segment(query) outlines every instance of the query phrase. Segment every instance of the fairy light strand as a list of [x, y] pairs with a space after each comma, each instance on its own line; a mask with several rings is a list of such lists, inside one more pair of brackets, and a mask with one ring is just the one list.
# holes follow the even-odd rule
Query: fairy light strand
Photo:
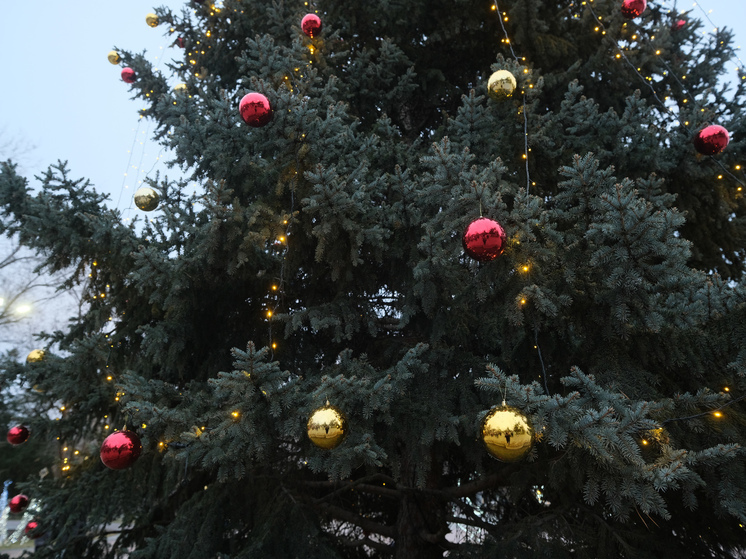
[[[674, 115], [673, 114], [672, 110], [668, 107], [665, 104], [659, 97], [655, 89], [652, 85], [640, 72], [637, 68], [629, 59], [624, 52], [624, 50], [615, 42], [616, 49], [620, 55], [640, 78], [643, 83], [650, 89], [654, 97], [667, 113]], [[592, 5], [589, 1], [586, 5], [595, 19], [601, 29], [605, 32], [606, 30], [605, 26], [594, 10]]]
[[679, 421], [689, 420], [708, 415], [711, 415], [721, 411], [722, 410], [727, 407], [745, 399], [746, 399], [746, 394], [743, 395], [724, 404], [716, 408], [700, 413], [684, 417], [666, 419], [666, 420], [660, 422], [661, 425], [672, 422]]
[[[678, 120], [679, 117], [660, 99], [652, 83], [644, 77], [633, 63], [629, 59], [619, 45], [615, 43], [618, 53], [648, 87], [651, 91], [653, 96], [667, 114], [674, 116]], [[729, 171], [720, 161], [712, 156], [708, 157], [713, 161], [730, 177], [743, 188], [746, 184]], [[600, 28], [606, 31], [606, 28], [600, 18], [599, 18], [589, 1], [586, 5], [594, 17]], [[687, 127], [682, 127], [690, 138], [694, 135]], [[669, 69], [669, 71], [677, 81], [676, 74]], [[685, 90], [687, 94], [689, 93], [685, 86], [679, 82]]]
[[[717, 31], [721, 28], [713, 23], [709, 15], [698, 2], [694, 2], [692, 7], [697, 7], [702, 13], [707, 20], [713, 27]], [[737, 70], [741, 71], [744, 67], [744, 63], [737, 54], [735, 49], [731, 48], [731, 61], [734, 56], [737, 59], [741, 66], [737, 65]]]
[[[524, 152], [526, 179], [526, 192], [528, 197], [530, 190], [531, 181], [530, 179], [529, 162], [528, 133], [528, 123], [526, 97], [525, 87], [522, 92], [523, 102], [524, 137]], [[522, 60], [516, 55], [506, 29], [503, 23], [503, 18], [497, 0], [493, 0], [493, 4], [502, 30], [511, 53], [516, 62], [521, 66], [523, 66]]]

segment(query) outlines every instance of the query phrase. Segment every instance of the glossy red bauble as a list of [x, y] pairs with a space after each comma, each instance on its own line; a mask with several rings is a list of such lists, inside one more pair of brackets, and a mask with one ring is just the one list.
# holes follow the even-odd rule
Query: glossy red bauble
[[703, 155], [714, 155], [723, 151], [727, 146], [729, 142], [729, 133], [724, 127], [717, 125], [709, 125], [698, 132], [694, 139], [694, 145], [696, 150]]
[[121, 77], [123, 81], [130, 84], [136, 82], [136, 76], [135, 72], [132, 68], [126, 67], [121, 71]]
[[103, 463], [106, 467], [115, 470], [119, 470], [127, 468], [133, 464], [139, 457], [141, 453], [142, 447], [140, 440], [136, 433], [129, 431], [121, 431], [113, 433], [106, 438], [103, 443], [100, 452], [100, 456]]
[[41, 534], [30, 534], [31, 531], [36, 529], [37, 527], [38, 529], [38, 522], [32, 520], [32, 521], [28, 522], [28, 523], [24, 529], [24, 531], [25, 535], [31, 539], [35, 539], [41, 536]]
[[462, 241], [464, 250], [469, 256], [478, 261], [484, 262], [493, 260], [503, 252], [506, 241], [506, 236], [503, 228], [497, 221], [482, 217], [471, 222], [467, 227], [463, 234]]
[[239, 110], [242, 118], [249, 126], [256, 127], [261, 127], [272, 121], [273, 113], [269, 100], [263, 95], [255, 91], [244, 96], [241, 100], [239, 106]]
[[626, 18], [631, 19], [639, 16], [646, 10], [647, 0], [624, 0], [622, 4], [621, 11], [622, 15]]
[[317, 14], [309, 13], [303, 17], [301, 24], [301, 28], [304, 33], [308, 36], [312, 38], [316, 37], [321, 30], [322, 26], [321, 20]]
[[685, 26], [687, 22], [683, 19], [678, 19], [672, 26], [672, 30], [677, 31], [681, 29]]
[[9, 506], [10, 512], [15, 513], [20, 513], [24, 511], [28, 507], [29, 503], [29, 499], [26, 495], [20, 494], [13, 497], [9, 502]]
[[27, 441], [30, 435], [30, 431], [26, 426], [18, 425], [8, 430], [7, 436], [7, 440], [10, 444], [15, 445], [19, 445]]

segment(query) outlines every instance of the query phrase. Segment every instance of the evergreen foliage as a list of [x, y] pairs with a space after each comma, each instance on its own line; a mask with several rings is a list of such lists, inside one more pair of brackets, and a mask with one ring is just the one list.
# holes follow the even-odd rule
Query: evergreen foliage
[[[162, 29], [186, 42], [164, 75], [142, 55], [120, 52], [139, 77], [131, 87], [185, 180], [148, 179], [161, 194], [161, 207], [147, 219], [126, 224], [101, 194], [58, 162], [32, 187], [10, 161], [0, 167], [0, 230], [43, 254], [48, 271], [71, 269], [66, 284], [85, 287], [86, 312], [44, 338], [51, 353], [43, 362], [20, 366], [10, 354], [2, 364], [3, 383], [17, 378], [40, 389], [29, 397], [62, 415], [25, 417], [35, 433], [65, 447], [51, 475], [25, 489], [43, 502], [41, 522], [49, 540], [34, 556], [149, 559], [308, 558], [735, 557], [746, 548], [746, 405], [745, 209], [737, 165], [746, 162], [743, 80], [730, 89], [722, 85], [732, 37], [726, 29], [702, 38], [696, 18], [674, 31], [676, 14], [653, 2], [640, 19], [624, 20], [618, 1], [503, 0], [495, 11], [489, 2], [458, 0], [302, 3], [225, 0], [222, 7], [190, 1], [180, 14], [158, 8]], [[479, 442], [481, 419], [504, 400], [529, 417], [538, 437], [527, 460], [509, 464], [494, 461]], [[500, 222], [507, 232], [506, 252], [493, 262], [477, 264], [462, 252], [461, 233], [481, 213]], [[350, 432], [343, 444], [330, 452], [313, 447], [306, 437], [306, 418], [327, 401], [344, 411]], [[107, 471], [97, 458], [105, 435], [124, 426], [139, 432], [144, 454], [128, 471]], [[698, 157], [690, 140], [709, 121], [724, 125], [734, 136], [724, 154]], [[261, 129], [243, 125], [237, 103], [250, 90], [270, 98], [275, 118]], [[497, 69], [509, 69], [519, 80], [514, 96], [497, 102], [486, 97], [486, 79]], [[312, 40], [299, 31], [306, 10], [318, 10], [325, 30]], [[121, 528], [112, 546], [103, 539], [113, 527]], [[172, 90], [173, 79], [187, 83], [186, 93]], [[617, 44], [635, 68], [617, 58]]]

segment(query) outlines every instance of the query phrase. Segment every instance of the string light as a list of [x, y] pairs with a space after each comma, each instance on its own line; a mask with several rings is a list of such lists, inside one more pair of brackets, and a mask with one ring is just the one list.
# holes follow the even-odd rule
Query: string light
[[[522, 90], [523, 102], [523, 111], [522, 109], [524, 124], [524, 149], [523, 158], [525, 162], [526, 182], [526, 194], [529, 194], [531, 184], [528, 157], [529, 148], [528, 147], [528, 120], [526, 106], [527, 108], [525, 90]], [[522, 65], [522, 61], [525, 61], [525, 57], [519, 59], [510, 43], [509, 37], [502, 18], [498, 18], [498, 22], [499, 22], [504, 35], [504, 42], [509, 45], [510, 51], [517, 64]], [[494, 10], [501, 14], [497, 0], [493, 0]], [[524, 74], [528, 74], [528, 69], [524, 67]], [[506, 16], [506, 12], [502, 12], [503, 16]], [[507, 17], [505, 19], [507, 22]]]
[[[640, 67], [636, 67], [629, 59], [617, 43], [616, 47], [618, 52], [616, 58], [623, 58], [628, 65], [632, 68], [639, 77], [650, 89], [653, 96], [665, 112], [675, 118], [676, 116], [672, 108], [668, 106], [661, 100], [652, 84], [652, 78], [643, 76]], [[730, 176], [734, 181], [740, 185], [738, 190], [745, 184], [734, 175], [717, 159], [710, 155], [710, 159], [723, 169], [724, 173]], [[603, 29], [604, 28], [601, 17], [597, 15], [591, 4], [588, 4], [588, 8], [593, 16]], [[662, 58], [660, 59], [668, 69], [670, 73], [682, 87], [686, 92], [686, 87], [677, 79], [675, 74], [665, 62]], [[632, 39], [637, 40], [637, 34], [632, 34]], [[682, 102], [684, 104], [688, 103], [688, 99], [684, 98]], [[681, 77], [686, 80], [686, 73]], [[684, 125], [686, 126], [690, 125], [688, 121]]]

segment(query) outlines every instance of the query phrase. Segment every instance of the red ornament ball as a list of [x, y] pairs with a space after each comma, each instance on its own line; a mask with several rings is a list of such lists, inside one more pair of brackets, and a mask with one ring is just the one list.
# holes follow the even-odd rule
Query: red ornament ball
[[10, 500], [9, 505], [10, 512], [15, 513], [21, 513], [28, 507], [29, 503], [29, 499], [26, 495], [20, 494], [15, 496]]
[[709, 125], [698, 132], [694, 139], [694, 145], [696, 150], [703, 155], [714, 155], [723, 151], [727, 146], [729, 142], [729, 133], [724, 127], [717, 125]]
[[622, 15], [626, 18], [631, 19], [639, 16], [646, 10], [647, 0], [624, 0], [622, 4], [621, 11]]
[[273, 113], [269, 100], [263, 95], [255, 91], [244, 96], [241, 100], [239, 106], [239, 110], [242, 118], [249, 126], [256, 127], [261, 127], [272, 121]]
[[103, 443], [100, 452], [100, 456], [103, 463], [106, 467], [115, 470], [119, 470], [127, 468], [133, 464], [139, 457], [141, 453], [142, 447], [140, 440], [136, 433], [129, 431], [121, 431], [113, 433], [106, 438]]
[[175, 42], [178, 47], [183, 49], [184, 47], [185, 49], [185, 41], [183, 37], [178, 37]]
[[677, 31], [681, 29], [685, 26], [687, 22], [683, 19], [678, 19], [672, 26], [673, 31]]
[[38, 538], [42, 535], [38, 533], [36, 534], [30, 534], [30, 532], [38, 528], [38, 522], [32, 520], [32, 521], [28, 522], [28, 523], [24, 529], [24, 531], [25, 535], [31, 539], [36, 539]]
[[463, 233], [462, 240], [464, 251], [472, 258], [481, 262], [485, 262], [493, 260], [503, 252], [506, 241], [505, 231], [499, 223], [493, 220], [482, 217], [471, 222]]
[[18, 425], [8, 430], [7, 436], [7, 440], [10, 444], [15, 445], [19, 445], [27, 441], [30, 435], [30, 431], [26, 426]]
[[132, 68], [126, 67], [121, 71], [121, 77], [123, 81], [130, 84], [136, 82], [136, 76], [135, 72]]
[[303, 17], [301, 24], [301, 28], [304, 33], [309, 37], [313, 38], [319, 34], [322, 28], [322, 24], [321, 20], [317, 14], [309, 13]]

